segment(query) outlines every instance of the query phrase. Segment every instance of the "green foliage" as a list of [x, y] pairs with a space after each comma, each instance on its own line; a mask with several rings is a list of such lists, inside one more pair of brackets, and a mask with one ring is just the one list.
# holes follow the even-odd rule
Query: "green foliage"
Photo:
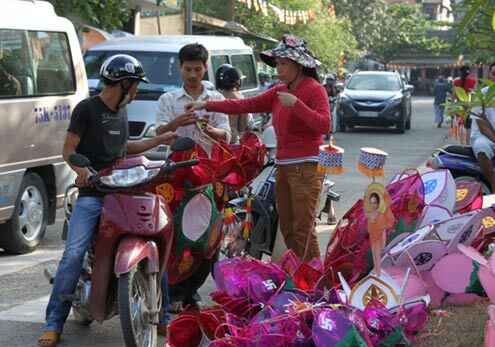
[[384, 63], [388, 63], [396, 57], [408, 52], [423, 51], [427, 51], [430, 53], [437, 53], [448, 47], [446, 43], [436, 37], [432, 37], [427, 33], [434, 28], [431, 22], [426, 18], [417, 5], [399, 4], [395, 4], [387, 6], [385, 16], [379, 29], [380, 36], [380, 40], [376, 41], [371, 48], [371, 52]]
[[383, 23], [386, 19], [386, 3], [382, 0], [335, 0], [333, 1], [336, 13], [338, 17], [348, 18], [352, 24], [352, 31], [361, 49], [370, 52], [377, 42], [383, 39], [382, 36], [382, 29]]
[[[352, 57], [357, 55], [357, 43], [351, 30], [350, 22], [345, 19], [328, 18], [321, 10], [321, 0], [276, 0], [270, 2], [281, 8], [296, 10], [304, 10], [313, 9], [317, 14], [316, 20], [305, 24], [288, 25], [280, 22], [273, 11], [269, 9], [269, 15], [265, 16], [241, 3], [235, 2], [234, 20], [243, 25], [251, 32], [268, 36], [279, 40], [284, 33], [290, 33], [305, 39], [313, 53], [322, 61], [325, 70], [336, 70], [339, 52], [347, 52], [348, 56]], [[194, 0], [193, 5], [194, 11], [213, 16], [225, 18], [226, 0]], [[257, 49], [261, 50], [269, 48], [274, 45], [257, 43]]]
[[352, 30], [360, 48], [366, 51], [376, 58], [384, 63], [388, 63], [396, 57], [410, 51], [426, 50], [430, 53], [440, 52], [448, 46], [437, 38], [429, 37], [428, 31], [434, 29], [432, 24], [423, 14], [417, 5], [401, 4], [388, 5], [382, 0], [334, 0], [337, 16], [348, 18], [352, 24]]
[[81, 22], [87, 23], [96, 27], [109, 31], [120, 28], [126, 23], [130, 16], [127, 0], [47, 0], [53, 4], [58, 15], [69, 18], [77, 24]]
[[357, 46], [357, 42], [353, 35], [350, 24], [347, 20], [325, 17], [319, 17], [309, 25], [302, 25], [295, 28], [294, 33], [299, 36], [304, 38], [307, 42], [311, 50], [323, 64], [324, 70], [331, 71], [337, 71], [339, 56], [341, 52], [345, 52], [348, 59], [356, 58], [358, 53]]
[[456, 4], [454, 8], [454, 13], [456, 17], [462, 19], [459, 24], [453, 26], [457, 33], [456, 44], [454, 48], [456, 53], [461, 54], [468, 54], [471, 61], [485, 63], [491, 63], [493, 60], [493, 55], [495, 51], [495, 34], [493, 31], [493, 18], [495, 11], [495, 0], [463, 0]]
[[481, 81], [471, 94], [466, 93], [464, 89], [460, 87], [455, 87], [454, 94], [456, 96], [455, 100], [450, 100], [445, 103], [445, 109], [448, 115], [452, 116], [454, 115], [465, 119], [472, 116], [475, 116], [481, 119], [486, 119], [486, 112], [487, 108], [495, 108], [495, 82], [488, 80], [481, 80]]

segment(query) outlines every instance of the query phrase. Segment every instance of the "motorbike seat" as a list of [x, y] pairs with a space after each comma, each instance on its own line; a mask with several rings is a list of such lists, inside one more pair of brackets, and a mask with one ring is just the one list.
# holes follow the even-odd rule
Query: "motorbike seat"
[[471, 146], [461, 145], [445, 145], [441, 150], [441, 152], [457, 156], [461, 156], [469, 158], [476, 159], [473, 151]]

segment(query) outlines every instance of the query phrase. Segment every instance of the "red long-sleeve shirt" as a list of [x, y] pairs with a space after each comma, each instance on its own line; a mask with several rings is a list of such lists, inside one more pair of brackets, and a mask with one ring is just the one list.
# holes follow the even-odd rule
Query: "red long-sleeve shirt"
[[221, 101], [207, 101], [207, 110], [231, 114], [272, 112], [272, 120], [277, 140], [277, 160], [286, 160], [319, 156], [319, 147], [322, 143], [322, 135], [330, 132], [330, 112], [328, 98], [324, 87], [312, 78], [306, 77], [300, 82], [292, 93], [299, 99], [293, 107], [283, 107], [276, 92], [289, 92], [286, 85], [280, 84], [255, 97], [244, 99], [229, 99]]

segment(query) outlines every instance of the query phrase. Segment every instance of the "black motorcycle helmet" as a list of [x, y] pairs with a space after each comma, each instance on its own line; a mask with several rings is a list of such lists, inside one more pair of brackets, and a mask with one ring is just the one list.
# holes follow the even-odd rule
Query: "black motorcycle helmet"
[[140, 62], [135, 58], [129, 55], [123, 54], [117, 54], [119, 55], [114, 55], [105, 60], [100, 69], [100, 78], [105, 84], [110, 85], [126, 80], [134, 80], [149, 83], [149, 80], [146, 78], [144, 70]]
[[239, 71], [230, 64], [222, 64], [217, 70], [215, 74], [215, 78], [216, 88], [222, 90], [227, 90], [232, 89], [235, 87], [240, 87], [241, 75]]
[[333, 74], [328, 74], [325, 79], [325, 84], [327, 85], [331, 85], [335, 84], [336, 80], [336, 76], [332, 73]]

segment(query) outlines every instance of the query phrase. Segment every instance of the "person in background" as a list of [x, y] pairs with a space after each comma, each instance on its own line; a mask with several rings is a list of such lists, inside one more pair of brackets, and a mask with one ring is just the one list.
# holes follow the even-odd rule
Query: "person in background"
[[316, 209], [324, 175], [318, 169], [319, 146], [323, 143], [323, 135], [329, 133], [331, 122], [328, 98], [325, 90], [318, 80], [317, 67], [321, 64], [310, 52], [304, 41], [291, 35], [284, 35], [283, 39], [274, 49], [261, 53], [260, 57], [269, 66], [276, 67], [278, 77], [281, 82], [260, 95], [244, 99], [229, 99], [222, 101], [197, 101], [188, 105], [190, 110], [203, 110], [222, 112], [230, 114], [271, 112], [277, 141], [276, 158], [277, 171], [276, 186], [276, 196], [280, 227], [288, 248], [293, 250], [303, 261], [321, 257], [315, 227]]
[[433, 92], [434, 98], [435, 123], [437, 126], [437, 128], [441, 128], [444, 118], [444, 111], [445, 107], [444, 105], [446, 101], [447, 95], [450, 90], [449, 85], [447, 81], [441, 73], [436, 80], [434, 84]]
[[[469, 94], [473, 91], [476, 86], [476, 80], [472, 77], [470, 67], [465, 65], [460, 68], [460, 77], [456, 78], [453, 82], [453, 87], [459, 87], [463, 88], [465, 92]], [[465, 121], [461, 122], [460, 126], [462, 126], [465, 131], [464, 136], [461, 136], [461, 144], [469, 144], [470, 135], [470, 131], [472, 122], [471, 118], [468, 117]], [[454, 90], [454, 98], [456, 96]]]
[[21, 83], [7, 70], [4, 57], [4, 51], [2, 46], [0, 44], [0, 96], [19, 96], [22, 94]]
[[[239, 71], [230, 64], [223, 64], [216, 70], [215, 79], [217, 88], [226, 99], [242, 99], [243, 97], [240, 92], [241, 82], [241, 75]], [[229, 115], [229, 119], [231, 132], [231, 143], [238, 143], [241, 135], [247, 130], [249, 125], [252, 120], [252, 116], [249, 114], [244, 113], [240, 114]]]
[[260, 91], [264, 91], [268, 89], [270, 86], [270, 82], [269, 84], [270, 77], [267, 73], [261, 72], [259, 73]]

